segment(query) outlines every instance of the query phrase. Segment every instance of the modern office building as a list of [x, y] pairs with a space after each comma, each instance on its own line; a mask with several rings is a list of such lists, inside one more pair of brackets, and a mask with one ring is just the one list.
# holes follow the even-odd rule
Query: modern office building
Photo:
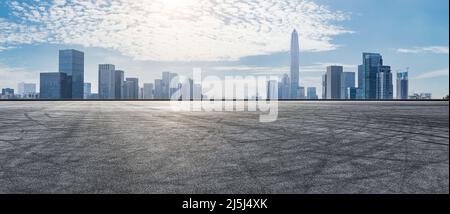
[[125, 82], [124, 83], [124, 99], [138, 99], [139, 97], [139, 82], [138, 78], [126, 78]]
[[357, 99], [357, 92], [358, 88], [354, 87], [350, 87], [349, 89], [348, 87], [348, 98], [346, 99], [350, 99], [353, 100]]
[[408, 79], [408, 72], [399, 72], [397, 73], [396, 88], [396, 98], [399, 99], [408, 99], [409, 82]]
[[84, 94], [83, 98], [86, 99], [90, 99], [91, 97], [91, 83], [89, 83], [85, 82], [84, 85]]
[[342, 73], [341, 84], [341, 99], [350, 99], [349, 94], [349, 88], [355, 87], [355, 73], [353, 72], [344, 72]]
[[290, 54], [291, 58], [290, 71], [290, 98], [292, 99], [296, 99], [298, 98], [297, 91], [298, 93], [299, 81], [299, 43], [298, 34], [296, 30], [294, 29], [291, 36], [291, 41]]
[[67, 86], [63, 86], [64, 90], [68, 90], [68, 92], [64, 92], [70, 94], [69, 98], [76, 99], [83, 99], [84, 93], [83, 94], [84, 84], [84, 53], [80, 51], [71, 49], [67, 50], [59, 50], [59, 72], [66, 74], [68, 79], [67, 83], [71, 85]]
[[306, 99], [305, 92], [305, 87], [301, 86], [299, 86], [297, 90], [297, 99]]
[[112, 96], [110, 96], [114, 99], [121, 99], [123, 96], [124, 78], [124, 71], [120, 70], [114, 70], [112, 75], [111, 76], [111, 86]]
[[326, 72], [323, 76], [322, 74], [322, 99], [327, 99], [327, 77]]
[[329, 66], [327, 67], [326, 80], [326, 98], [329, 99], [341, 99], [341, 79], [343, 71], [343, 67], [341, 66]]
[[360, 69], [361, 69], [360, 73], [363, 73], [363, 81], [364, 95], [365, 99], [376, 99], [377, 97], [377, 74], [379, 71], [381, 66], [383, 66], [383, 60], [381, 55], [377, 53], [363, 53], [363, 63]]
[[194, 100], [198, 100], [202, 99], [202, 85], [197, 83], [194, 83], [193, 92], [193, 98]]
[[154, 99], [154, 89], [153, 85], [155, 84], [151, 83], [144, 83], [143, 90], [143, 99]]
[[308, 87], [307, 90], [307, 99], [318, 99], [318, 96], [316, 91], [316, 87]]
[[155, 83], [154, 88], [155, 86], [154, 93], [154, 98], [157, 99], [163, 99], [163, 84], [161, 79], [155, 79]]
[[379, 71], [377, 74], [376, 97], [376, 99], [393, 99], [393, 87], [392, 78], [391, 67], [389, 66], [380, 66]]
[[288, 74], [283, 74], [281, 81], [279, 85], [279, 98], [284, 99], [289, 99], [290, 97], [290, 92], [289, 94], [290, 88], [290, 79]]
[[14, 89], [10, 88], [3, 88], [2, 91], [0, 98], [3, 99], [12, 99], [16, 98], [15, 94]]
[[100, 64], [99, 66], [98, 77], [98, 98], [101, 99], [114, 99], [114, 88], [111, 86], [114, 86], [114, 77], [115, 66], [111, 64]]
[[68, 77], [66, 73], [58, 72], [51, 72], [49, 73], [40, 73], [40, 98], [43, 99], [71, 99], [72, 94], [70, 92], [72, 91], [68, 88], [71, 84], [68, 83], [72, 80]]

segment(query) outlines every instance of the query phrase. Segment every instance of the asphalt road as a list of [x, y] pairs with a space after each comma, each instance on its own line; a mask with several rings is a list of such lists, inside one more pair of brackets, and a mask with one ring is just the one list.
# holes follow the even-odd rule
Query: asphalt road
[[20, 102], [0, 101], [0, 193], [444, 193], [449, 194], [449, 102], [279, 102], [279, 119], [272, 123], [258, 123], [259, 112], [172, 112], [166, 102]]

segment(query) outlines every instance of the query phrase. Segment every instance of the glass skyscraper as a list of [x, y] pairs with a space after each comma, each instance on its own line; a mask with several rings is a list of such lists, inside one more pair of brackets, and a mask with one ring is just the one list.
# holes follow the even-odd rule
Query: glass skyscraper
[[66, 88], [70, 86], [70, 77], [69, 79], [66, 73], [56, 72], [52, 72], [50, 73], [40, 73], [40, 98], [43, 99], [69, 99], [71, 98], [70, 89]]
[[393, 89], [392, 78], [391, 67], [389, 66], [381, 66], [378, 73], [377, 74], [377, 85], [376, 89], [377, 93], [376, 95], [376, 99], [393, 99]]
[[363, 63], [362, 67], [360, 67], [362, 73], [364, 74], [363, 80], [364, 87], [363, 85], [364, 95], [365, 99], [376, 99], [377, 97], [377, 73], [379, 72], [380, 68], [383, 64], [382, 56], [380, 54], [376, 53], [363, 53]]
[[298, 98], [297, 93], [298, 93], [299, 81], [299, 45], [298, 34], [296, 30], [295, 29], [292, 33], [291, 40], [291, 44], [290, 53], [291, 57], [290, 74], [291, 74], [290, 79], [290, 98], [292, 99], [296, 99]]
[[66, 73], [68, 81], [67, 82], [69, 85], [63, 87], [63, 90], [69, 90], [63, 93], [65, 94], [69, 94], [68, 98], [77, 99], [83, 99], [84, 95], [84, 53], [80, 51], [71, 49], [67, 50], [59, 50], [59, 73]]
[[408, 78], [408, 72], [398, 72], [397, 75], [397, 79], [396, 84], [397, 88], [396, 92], [397, 94], [396, 98], [399, 99], [408, 99], [408, 83], [409, 85]]

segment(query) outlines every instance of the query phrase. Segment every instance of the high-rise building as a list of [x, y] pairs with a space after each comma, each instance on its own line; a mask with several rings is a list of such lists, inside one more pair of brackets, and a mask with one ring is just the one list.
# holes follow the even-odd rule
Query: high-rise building
[[171, 75], [172, 77], [171, 73], [166, 71], [162, 73], [162, 98], [164, 99], [168, 99], [170, 95], [170, 89]]
[[113, 75], [111, 75], [112, 80], [111, 81], [111, 91], [113, 91], [113, 95], [112, 98], [117, 99], [121, 99], [123, 96], [124, 78], [124, 71], [120, 70], [115, 70], [111, 72], [113, 72]]
[[327, 99], [327, 77], [326, 72], [323, 76], [322, 74], [322, 99]]
[[341, 80], [343, 71], [343, 67], [341, 66], [329, 66], [327, 67], [326, 80], [326, 98], [329, 99], [341, 99]]
[[202, 85], [197, 83], [194, 83], [193, 92], [193, 98], [194, 100], [198, 100], [202, 99]]
[[66, 74], [69, 81], [66, 82], [71, 86], [64, 86], [64, 90], [68, 90], [66, 93], [70, 94], [69, 98], [76, 99], [83, 99], [84, 93], [83, 94], [84, 84], [84, 53], [80, 51], [71, 49], [67, 50], [59, 50], [59, 72]]
[[391, 67], [389, 66], [380, 66], [379, 71], [377, 74], [376, 97], [376, 99], [393, 99], [393, 87], [392, 78]]
[[299, 43], [298, 34], [296, 30], [294, 29], [291, 36], [291, 43], [290, 54], [291, 58], [290, 71], [290, 98], [292, 99], [296, 99], [298, 98], [297, 94], [299, 85]]
[[305, 88], [301, 86], [299, 86], [297, 90], [297, 99], [304, 99], [306, 98], [305, 93]]
[[362, 66], [361, 71], [364, 75], [363, 74], [364, 86], [364, 93], [365, 99], [376, 99], [377, 95], [377, 74], [379, 71], [381, 66], [383, 66], [383, 60], [381, 55], [377, 53], [363, 53], [363, 62]]
[[154, 98], [154, 94], [153, 83], [144, 83], [143, 90], [143, 99], [152, 99]]
[[83, 98], [86, 99], [90, 99], [91, 97], [91, 83], [89, 83], [85, 82], [84, 85], [84, 94]]
[[408, 92], [409, 88], [408, 83], [409, 85], [408, 76], [408, 72], [399, 72], [397, 73], [396, 90], [396, 94], [397, 94], [396, 98], [399, 99], [408, 99]]
[[71, 99], [70, 89], [67, 88], [71, 85], [69, 83], [71, 80], [67, 75], [66, 73], [58, 72], [52, 72], [50, 73], [40, 73], [40, 98], [43, 99]]
[[307, 99], [318, 99], [317, 93], [316, 91], [316, 87], [308, 87], [307, 90]]
[[154, 96], [155, 99], [163, 99], [163, 84], [161, 79], [155, 79], [155, 83]]
[[125, 82], [124, 83], [124, 99], [138, 99], [139, 97], [139, 82], [138, 78], [126, 78]]
[[113, 92], [115, 91], [113, 86], [114, 86], [114, 77], [115, 66], [111, 64], [100, 64], [99, 67], [98, 88], [98, 95], [99, 99], [114, 99], [114, 95]]
[[290, 99], [290, 92], [289, 94], [290, 88], [290, 79], [288, 74], [283, 74], [279, 88], [280, 88], [279, 94], [280, 94], [279, 98], [284, 99]]
[[344, 72], [342, 73], [341, 84], [341, 99], [350, 99], [349, 94], [349, 88], [355, 87], [355, 73], [353, 72]]
[[352, 100], [357, 99], [357, 92], [358, 88], [354, 87], [350, 87], [349, 89], [348, 87], [348, 98], [346, 99], [350, 99]]

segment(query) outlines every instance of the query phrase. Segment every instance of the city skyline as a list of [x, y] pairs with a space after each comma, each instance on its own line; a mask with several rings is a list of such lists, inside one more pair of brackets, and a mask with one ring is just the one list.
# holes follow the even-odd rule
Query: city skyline
[[[289, 73], [289, 57], [290, 39], [288, 35], [295, 29], [299, 30], [300, 56], [300, 87], [317, 87], [317, 94], [321, 94], [321, 76], [329, 65], [342, 65], [345, 72], [357, 72], [361, 52], [373, 52], [383, 54], [386, 64], [390, 65], [394, 78], [398, 72], [406, 71], [409, 66], [410, 94], [422, 92], [432, 93], [434, 98], [441, 98], [448, 94], [448, 6], [448, 2], [444, 1], [440, 4], [434, 4], [418, 1], [389, 1], [389, 8], [386, 1], [368, 1], [363, 4], [353, 1], [339, 3], [324, 1], [300, 1], [284, 14], [283, 17], [290, 17], [297, 12], [303, 17], [309, 17], [305, 23], [299, 22], [296, 17], [279, 25], [268, 23], [258, 24], [260, 28], [273, 27], [272, 31], [268, 33], [260, 32], [257, 37], [247, 28], [234, 37], [229, 35], [210, 35], [219, 39], [227, 39], [234, 42], [242, 35], [247, 35], [238, 44], [249, 48], [253, 53], [239, 53], [234, 57], [203, 60], [199, 57], [195, 59], [165, 61], [158, 58], [150, 59], [138, 59], [120, 48], [106, 47], [101, 43], [84, 44], [77, 40], [51, 42], [59, 38], [43, 36], [41, 42], [31, 37], [29, 42], [19, 41], [23, 33], [4, 30], [0, 36], [7, 39], [1, 44], [0, 59], [0, 88], [16, 88], [19, 82], [38, 82], [40, 72], [58, 72], [58, 65], [54, 60], [59, 49], [76, 49], [85, 52], [85, 82], [92, 82], [92, 93], [97, 92], [97, 66], [103, 62], [118, 65], [132, 77], [139, 77], [139, 84], [152, 83], [164, 70], [183, 75], [190, 73], [194, 67], [201, 67], [206, 73], [219, 75], [250, 74], [275, 74], [281, 77], [285, 73]], [[10, 29], [20, 21], [12, 14], [25, 4], [24, 14], [33, 14], [34, 3], [18, 3], [0, 3], [0, 29]], [[312, 23], [317, 24], [327, 30], [334, 29], [342, 29], [341, 33], [328, 35], [328, 40], [322, 35], [321, 40], [315, 42], [310, 38], [318, 29], [311, 28]], [[386, 11], [397, 11], [398, 17], [394, 20], [392, 16], [383, 17], [373, 16], [377, 8]], [[183, 46], [177, 46], [175, 37], [169, 36], [165, 45], [178, 49], [184, 54]], [[310, 19], [316, 14], [331, 14], [331, 19], [324, 22]], [[62, 7], [72, 10], [76, 1], [67, 1], [64, 6], [48, 3], [47, 7]], [[217, 49], [209, 49], [210, 56], [226, 52], [219, 45]], [[265, 40], [266, 46], [262, 45], [260, 51], [254, 49], [261, 40]], [[171, 10], [180, 10], [177, 4], [163, 6]], [[179, 6], [186, 8], [193, 6], [187, 1]], [[31, 16], [24, 16], [23, 24], [30, 22]], [[148, 26], [144, 23], [129, 26], [143, 28]], [[99, 42], [104, 41], [104, 36], [100, 35], [96, 37]], [[377, 26], [382, 32], [370, 31]], [[234, 53], [233, 47], [228, 47], [229, 54]], [[192, 54], [197, 54], [203, 47], [198, 50], [194, 48]], [[46, 21], [42, 18], [34, 20], [38, 23]], [[190, 35], [181, 30], [179, 36]], [[255, 16], [264, 18], [264, 15], [255, 12]], [[34, 29], [36, 25], [29, 23], [29, 29]], [[266, 7], [264, 2], [256, 2], [262, 7]], [[304, 12], [308, 7], [312, 8], [311, 13]], [[80, 17], [81, 21], [88, 13], [83, 13]], [[238, 10], [245, 8], [246, 2]], [[148, 40], [135, 40], [140, 43]], [[313, 46], [319, 42], [322, 46]], [[166, 50], [158, 49], [162, 54]], [[255, 40], [248, 40], [251, 35]], [[268, 14], [274, 17], [275, 12]], [[118, 29], [118, 33], [126, 33]], [[131, 52], [135, 46], [130, 46]], [[277, 3], [276, 7], [282, 7]], [[394, 96], [396, 90], [394, 85]]]

